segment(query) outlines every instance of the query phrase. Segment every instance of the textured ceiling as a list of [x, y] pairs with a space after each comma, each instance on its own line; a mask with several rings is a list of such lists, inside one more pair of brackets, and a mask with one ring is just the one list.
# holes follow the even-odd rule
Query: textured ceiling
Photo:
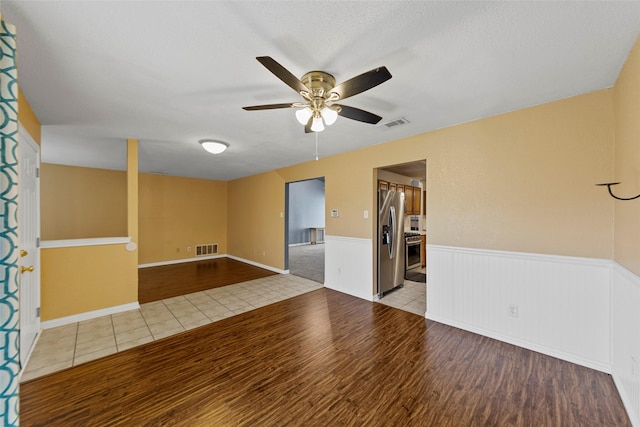
[[[166, 1], [2, 1], [4, 19], [17, 26], [19, 83], [42, 125], [42, 160], [48, 162], [125, 170], [125, 138], [140, 139], [140, 171], [225, 180], [237, 178], [313, 159], [315, 139], [295, 119], [293, 110], [243, 111], [242, 106], [299, 101], [300, 97], [263, 67], [254, 57], [271, 56], [298, 77], [311, 69], [328, 71], [340, 82], [384, 64], [394, 78], [343, 103], [382, 115], [383, 120], [376, 126], [341, 118], [319, 136], [319, 155], [326, 156], [612, 86], [640, 30], [640, 2], [581, 2], [275, 1]], [[196, 141], [203, 138], [222, 139], [232, 144], [227, 152], [218, 156], [206, 154]], [[410, 123], [388, 129], [384, 123], [403, 117]]]

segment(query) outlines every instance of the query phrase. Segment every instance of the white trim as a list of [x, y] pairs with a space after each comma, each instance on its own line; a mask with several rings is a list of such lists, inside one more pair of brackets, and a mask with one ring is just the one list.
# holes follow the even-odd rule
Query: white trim
[[51, 240], [41, 241], [41, 248], [59, 248], [68, 247], [91, 246], [118, 244], [127, 244], [131, 242], [131, 237], [111, 237], [107, 238], [97, 238], [77, 239], [55, 240]]
[[138, 265], [138, 268], [143, 268], [159, 266], [179, 264], [189, 262], [201, 261], [215, 259], [224, 258], [228, 258], [265, 269], [271, 271], [281, 274], [289, 274], [289, 270], [284, 270], [238, 257], [232, 255], [224, 254], [210, 256], [184, 259], [178, 260], [174, 260], [151, 263], [142, 264]]
[[18, 381], [19, 383], [24, 372], [25, 372], [31, 357], [35, 349], [42, 334], [42, 329], [40, 324], [39, 326], [40, 328], [37, 334], [30, 350], [24, 362], [18, 375]]
[[603, 372], [609, 374], [611, 373], [611, 365], [607, 364], [602, 364], [586, 359], [581, 358], [575, 355], [562, 352], [543, 346], [536, 345], [524, 340], [520, 340], [506, 335], [480, 328], [471, 325], [450, 320], [439, 316], [426, 313], [425, 317], [430, 320], [444, 324], [477, 334], [494, 339], [543, 354]]
[[270, 266], [249, 260], [238, 257], [231, 255], [227, 255], [227, 257], [231, 259], [262, 268], [268, 270], [281, 274], [289, 274], [289, 270], [286, 270], [280, 269]]
[[201, 261], [226, 257], [228, 256], [225, 254], [221, 254], [219, 255], [205, 256], [194, 258], [190, 258], [175, 260], [164, 261], [151, 263], [139, 264], [137, 268], [144, 268], [160, 266], [171, 265], [190, 262]]
[[374, 239], [368, 238], [361, 238], [349, 237], [341, 236], [327, 235], [326, 238], [335, 241], [339, 241], [355, 243], [372, 243]]
[[141, 307], [137, 301], [135, 302], [106, 308], [82, 313], [50, 320], [41, 322], [41, 329], [48, 329], [69, 324], [100, 317], [118, 313], [138, 309]]
[[544, 254], [536, 253], [518, 252], [484, 249], [457, 247], [427, 244], [427, 248], [442, 251], [454, 252], [460, 254], [489, 255], [495, 257], [505, 257], [513, 259], [539, 260], [547, 262], [559, 262], [563, 264], [572, 263], [576, 264], [592, 266], [611, 267], [612, 261], [608, 259], [581, 257]]
[[612, 270], [611, 325], [611, 342], [612, 378], [628, 415], [633, 426], [640, 426], [640, 372], [634, 372], [630, 362], [633, 359], [640, 362], [640, 346], [638, 342], [637, 322], [639, 317], [638, 312], [638, 306], [640, 295], [640, 277], [614, 261]]

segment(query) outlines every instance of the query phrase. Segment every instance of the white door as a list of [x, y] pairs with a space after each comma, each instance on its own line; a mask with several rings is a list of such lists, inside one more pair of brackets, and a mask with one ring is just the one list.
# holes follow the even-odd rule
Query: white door
[[40, 319], [39, 314], [40, 300], [39, 235], [39, 147], [27, 133], [20, 127], [19, 138], [19, 191], [18, 210], [20, 253], [19, 267], [20, 271], [19, 297], [20, 339], [20, 364], [24, 367], [40, 328]]

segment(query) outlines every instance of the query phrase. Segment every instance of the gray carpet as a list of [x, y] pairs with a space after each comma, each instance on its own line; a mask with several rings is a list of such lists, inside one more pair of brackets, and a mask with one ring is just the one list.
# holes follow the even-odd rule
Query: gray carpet
[[325, 262], [324, 244], [309, 245], [289, 246], [289, 270], [291, 274], [309, 279], [319, 283], [324, 284], [324, 266]]

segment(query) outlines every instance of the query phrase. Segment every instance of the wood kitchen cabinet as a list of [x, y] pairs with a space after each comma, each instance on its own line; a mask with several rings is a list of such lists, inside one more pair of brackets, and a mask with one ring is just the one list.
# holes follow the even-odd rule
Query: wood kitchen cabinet
[[413, 215], [414, 203], [414, 198], [413, 200], [414, 194], [411, 186], [406, 186], [404, 191], [405, 197], [406, 211], [406, 215]]
[[412, 187], [413, 197], [413, 215], [420, 215], [421, 211], [421, 196], [422, 192], [420, 187]]
[[378, 180], [378, 190], [394, 190], [405, 194], [406, 210], [406, 215], [421, 215], [422, 197], [422, 189], [418, 187], [390, 182], [382, 180]]
[[420, 187], [404, 186], [405, 199], [407, 208], [406, 215], [420, 215], [421, 211], [421, 195], [422, 191]]
[[426, 235], [422, 235], [421, 238], [421, 264], [422, 268], [425, 268], [426, 266]]
[[422, 194], [422, 201], [423, 211], [422, 209], [423, 215], [426, 215], [426, 191], [423, 191]]

